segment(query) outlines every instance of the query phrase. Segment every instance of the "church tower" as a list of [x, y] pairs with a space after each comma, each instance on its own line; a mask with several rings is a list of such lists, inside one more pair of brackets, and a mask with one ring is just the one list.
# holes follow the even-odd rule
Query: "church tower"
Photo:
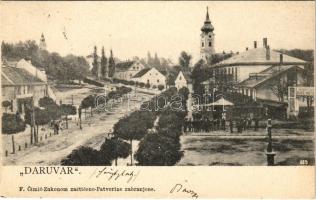
[[40, 39], [39, 48], [42, 50], [46, 50], [46, 45], [45, 38], [43, 34], [43, 32]]
[[215, 54], [215, 50], [214, 45], [215, 47], [214, 40], [215, 35], [214, 32], [214, 28], [209, 18], [208, 8], [207, 6], [206, 20], [205, 18], [204, 24], [201, 29], [202, 32], [200, 36], [201, 36], [200, 47], [200, 53], [201, 59], [202, 59], [207, 62], [209, 62], [211, 58], [212, 55]]

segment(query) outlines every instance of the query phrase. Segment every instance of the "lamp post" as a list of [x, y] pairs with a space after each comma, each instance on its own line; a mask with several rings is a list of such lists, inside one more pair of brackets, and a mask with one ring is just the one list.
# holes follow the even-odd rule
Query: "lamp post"
[[267, 124], [268, 140], [267, 153], [266, 151], [267, 161], [268, 166], [273, 166], [274, 164], [274, 157], [276, 154], [277, 153], [273, 152], [272, 147], [272, 135], [271, 131], [272, 127], [271, 119], [268, 119]]

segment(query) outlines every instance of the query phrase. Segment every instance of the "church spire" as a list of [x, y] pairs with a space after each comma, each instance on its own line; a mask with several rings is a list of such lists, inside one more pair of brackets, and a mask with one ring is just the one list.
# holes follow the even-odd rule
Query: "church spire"
[[205, 22], [210, 22], [208, 9], [208, 5], [207, 7], [207, 11], [206, 18]]
[[46, 43], [45, 38], [43, 33], [42, 32], [40, 40], [39, 47], [41, 50], [46, 50]]

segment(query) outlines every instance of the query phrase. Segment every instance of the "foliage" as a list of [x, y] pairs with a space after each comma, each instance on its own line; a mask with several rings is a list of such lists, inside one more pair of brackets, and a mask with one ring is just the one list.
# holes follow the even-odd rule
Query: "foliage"
[[35, 67], [45, 69], [46, 73], [49, 78], [56, 80], [72, 80], [77, 79], [81, 80], [88, 73], [89, 65], [84, 57], [80, 56], [69, 55], [65, 57], [61, 57], [58, 53], [53, 52], [53, 53], [47, 52], [49, 51], [39, 49], [39, 48], [35, 41], [31, 40], [26, 41], [13, 44], [2, 42], [1, 48], [2, 58], [9, 60], [16, 60], [25, 59], [30, 60]]
[[146, 83], [145, 86], [146, 88], [150, 88], [150, 84], [148, 83]]
[[77, 111], [76, 107], [70, 104], [62, 104], [60, 107], [61, 113], [64, 115], [75, 115], [76, 113], [76, 109]]
[[188, 52], [182, 51], [179, 58], [179, 65], [184, 68], [189, 68], [192, 57], [192, 56], [187, 53]]
[[12, 106], [11, 102], [7, 100], [6, 100], [2, 102], [2, 107], [5, 108], [6, 112], [8, 108]]
[[145, 83], [141, 82], [140, 81], [139, 85], [141, 88], [145, 87]]
[[112, 49], [110, 52], [109, 62], [108, 71], [109, 69], [108, 75], [109, 77], [113, 77], [115, 72], [115, 61], [114, 59]]
[[13, 114], [3, 113], [2, 118], [2, 134], [13, 134], [24, 131], [26, 127], [26, 125], [24, 121], [21, 118], [19, 114]]
[[152, 128], [154, 123], [155, 117], [152, 112], [146, 111], [135, 111], [128, 116], [121, 119], [114, 125], [114, 129], [113, 133], [118, 137], [127, 140], [139, 140], [147, 133], [147, 129]]
[[42, 97], [44, 98], [40, 98], [38, 103], [40, 107], [47, 108], [47, 107], [57, 105], [53, 99], [49, 97]]
[[92, 67], [91, 71], [94, 76], [98, 77], [98, 69], [99, 65], [98, 61], [97, 48], [95, 45], [94, 47], [93, 60]]
[[111, 160], [111, 161], [118, 158], [127, 158], [129, 155], [131, 148], [130, 144], [118, 138], [114, 137], [110, 138], [112, 139], [106, 139], [104, 143], [101, 145], [100, 150], [102, 160]]
[[164, 85], [160, 85], [162, 84], [158, 85], [158, 89], [161, 90], [165, 89], [164, 88]]
[[155, 133], [151, 134], [147, 134], [143, 140], [139, 143], [139, 147], [135, 155], [136, 160], [138, 161], [139, 165], [146, 166], [169, 166], [174, 165], [180, 160], [183, 155], [183, 152], [179, 151], [180, 149], [180, 143], [171, 138], [167, 137], [164, 136], [158, 133]]
[[104, 47], [102, 47], [101, 60], [101, 64], [100, 62], [101, 66], [101, 75], [102, 77], [106, 77], [106, 73], [107, 69], [106, 70], [107, 64], [107, 59], [105, 55]]
[[100, 87], [104, 87], [104, 84], [101, 83], [97, 81], [86, 78], [85, 79], [84, 77], [83, 82], [93, 85]]
[[101, 156], [100, 152], [90, 147], [86, 147], [82, 146], [77, 149], [73, 150], [68, 156], [61, 161], [61, 165], [74, 166], [98, 166], [111, 165], [111, 161], [103, 158], [101, 158]]
[[92, 95], [90, 95], [86, 97], [81, 101], [81, 108], [83, 109], [90, 108], [94, 108], [95, 106], [95, 97]]

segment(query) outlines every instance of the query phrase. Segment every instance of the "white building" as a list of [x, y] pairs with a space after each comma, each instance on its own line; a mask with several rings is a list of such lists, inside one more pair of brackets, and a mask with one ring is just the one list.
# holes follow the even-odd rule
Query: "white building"
[[254, 41], [254, 49], [247, 49], [243, 52], [235, 54], [231, 57], [227, 59], [220, 62], [214, 66], [215, 76], [218, 74], [223, 74], [230, 75], [234, 81], [238, 83], [248, 79], [250, 74], [254, 73], [258, 73], [274, 65], [294, 65], [303, 66], [307, 64], [307, 62], [303, 60], [292, 57], [270, 49], [270, 46], [268, 45], [267, 38], [263, 38], [263, 48], [257, 48], [257, 41]]
[[146, 84], [148, 83], [151, 85], [149, 86], [154, 86], [163, 85], [165, 89], [166, 85], [166, 78], [164, 74], [163, 74], [155, 68], [145, 68], [143, 69], [133, 76], [132, 80], [136, 82], [141, 82]]
[[124, 62], [121, 62], [116, 64], [115, 69], [114, 77], [113, 78], [124, 80], [128, 80], [128, 81], [132, 79], [136, 74], [145, 68], [145, 66], [138, 61], [128, 61]]
[[192, 80], [190, 76], [190, 72], [186, 72], [180, 71], [177, 76], [175, 80], [175, 86], [178, 90], [182, 88], [183, 87], [187, 87], [189, 89], [190, 93], [194, 93], [193, 92]]

